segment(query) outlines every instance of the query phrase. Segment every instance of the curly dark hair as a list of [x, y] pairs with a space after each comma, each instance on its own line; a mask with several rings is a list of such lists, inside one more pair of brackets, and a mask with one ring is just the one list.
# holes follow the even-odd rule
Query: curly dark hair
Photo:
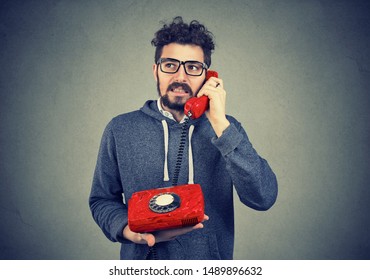
[[195, 20], [191, 21], [190, 24], [184, 23], [184, 22], [181, 16], [176, 16], [170, 24], [164, 24], [162, 28], [155, 33], [155, 38], [151, 42], [152, 45], [156, 47], [155, 54], [155, 64], [161, 56], [163, 47], [171, 43], [186, 44], [191, 44], [196, 45], [201, 47], [203, 51], [205, 60], [205, 62], [209, 68], [211, 64], [211, 54], [215, 47], [213, 40], [213, 35], [206, 27]]

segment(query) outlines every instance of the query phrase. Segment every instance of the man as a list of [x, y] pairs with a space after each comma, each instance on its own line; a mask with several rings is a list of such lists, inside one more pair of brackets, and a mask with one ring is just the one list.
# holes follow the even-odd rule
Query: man
[[[170, 259], [232, 259], [234, 242], [233, 184], [241, 201], [246, 205], [257, 210], [268, 210], [274, 203], [277, 196], [277, 180], [267, 162], [259, 156], [253, 148], [242, 126], [232, 117], [225, 114], [226, 91], [222, 79], [213, 77], [205, 81], [206, 73], [211, 63], [211, 54], [214, 48], [213, 36], [203, 25], [196, 21], [186, 24], [181, 17], [176, 17], [171, 24], [166, 24], [156, 33], [152, 43], [156, 48], [153, 70], [160, 99], [153, 101], [147, 101], [140, 110], [115, 117], [107, 126], [103, 134], [91, 191], [89, 202], [94, 219], [109, 239], [121, 243], [120, 259], [143, 259], [147, 258]], [[147, 189], [173, 186], [175, 176], [178, 185], [190, 183], [200, 184], [204, 195], [205, 211], [204, 221], [192, 227], [159, 231], [154, 233], [137, 233], [130, 230], [127, 217], [127, 202], [134, 192]], [[198, 119], [193, 120], [184, 115], [184, 104], [191, 96], [204, 96], [209, 97], [209, 110]], [[180, 141], [185, 141], [179, 170], [175, 171]], [[186, 132], [186, 138], [180, 136]]]

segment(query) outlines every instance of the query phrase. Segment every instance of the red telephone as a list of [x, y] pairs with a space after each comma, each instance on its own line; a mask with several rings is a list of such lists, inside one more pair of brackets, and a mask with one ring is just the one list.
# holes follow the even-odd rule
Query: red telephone
[[130, 230], [141, 233], [144, 232], [151, 232], [155, 231], [181, 227], [192, 226], [203, 221], [204, 217], [204, 199], [201, 187], [198, 183], [165, 188], [153, 189], [135, 192], [129, 200], [128, 203], [128, 223]]
[[[197, 119], [198, 118], [208, 109], [209, 105], [209, 100], [207, 96], [202, 96], [198, 98], [197, 97], [193, 97], [188, 100], [185, 105], [184, 110], [185, 115], [193, 119]], [[212, 77], [214, 77], [218, 78], [218, 74], [217, 72], [212, 70], [208, 70], [206, 76], [206, 80], [207, 80]]]

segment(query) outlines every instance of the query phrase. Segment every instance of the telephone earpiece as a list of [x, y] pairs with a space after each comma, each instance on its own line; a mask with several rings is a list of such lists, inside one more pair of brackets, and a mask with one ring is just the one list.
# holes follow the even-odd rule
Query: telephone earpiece
[[[193, 97], [188, 100], [185, 105], [184, 110], [185, 115], [193, 119], [197, 119], [198, 118], [207, 110], [208, 110], [209, 105], [209, 101], [208, 97], [203, 95], [204, 96], [198, 97]], [[207, 80], [212, 77], [214, 77], [218, 78], [218, 74], [217, 72], [212, 70], [208, 70], [206, 74], [206, 80]]]

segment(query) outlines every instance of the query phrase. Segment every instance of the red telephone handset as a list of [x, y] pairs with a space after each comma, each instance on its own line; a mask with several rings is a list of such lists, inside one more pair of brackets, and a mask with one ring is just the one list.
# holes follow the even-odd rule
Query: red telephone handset
[[[190, 98], [186, 103], [184, 107], [184, 114], [192, 119], [196, 119], [198, 118], [208, 109], [209, 105], [209, 100], [207, 96], [204, 95], [200, 97], [199, 98], [195, 97]], [[218, 74], [217, 72], [212, 70], [208, 70], [206, 76], [206, 80], [207, 80], [212, 77], [214, 77], [218, 78]]]

